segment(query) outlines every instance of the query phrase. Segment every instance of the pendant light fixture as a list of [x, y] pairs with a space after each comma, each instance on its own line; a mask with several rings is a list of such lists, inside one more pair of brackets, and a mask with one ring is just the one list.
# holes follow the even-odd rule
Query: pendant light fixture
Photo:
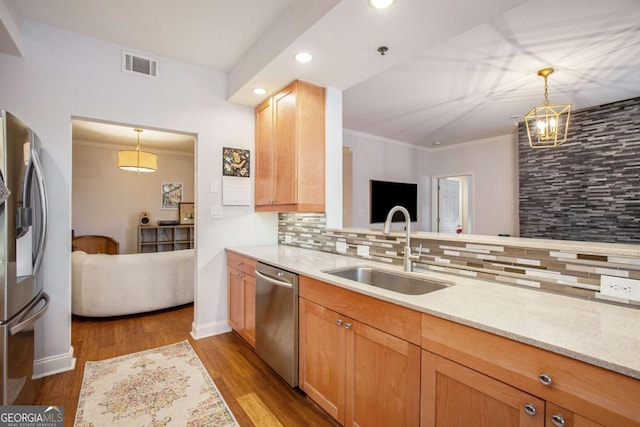
[[140, 145], [140, 134], [144, 130], [135, 128], [137, 129], [133, 129], [137, 134], [137, 145], [135, 150], [123, 150], [118, 152], [118, 168], [125, 170], [139, 173], [144, 172], [156, 172], [157, 168], [157, 155], [142, 151]]
[[530, 112], [525, 115], [525, 122], [530, 145], [531, 148], [540, 148], [555, 147], [566, 142], [567, 138], [571, 109], [571, 104], [550, 104], [548, 98], [548, 88], [547, 79], [550, 74], [554, 72], [554, 68], [549, 67], [540, 70], [536, 73], [544, 79], [544, 105], [540, 107], [534, 107]]

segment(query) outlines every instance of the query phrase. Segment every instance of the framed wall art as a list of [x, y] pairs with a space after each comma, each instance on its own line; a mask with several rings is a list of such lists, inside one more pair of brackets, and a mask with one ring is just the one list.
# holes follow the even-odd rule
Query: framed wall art
[[193, 202], [180, 202], [179, 205], [179, 218], [180, 224], [194, 224], [195, 218], [195, 211]]
[[175, 182], [162, 182], [161, 185], [161, 209], [178, 209], [180, 201], [182, 203], [183, 191], [183, 184]]

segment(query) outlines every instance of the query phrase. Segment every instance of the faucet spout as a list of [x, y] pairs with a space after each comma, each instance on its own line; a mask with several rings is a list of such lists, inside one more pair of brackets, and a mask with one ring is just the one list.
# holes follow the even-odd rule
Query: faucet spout
[[410, 215], [407, 209], [402, 206], [394, 206], [389, 212], [385, 221], [384, 226], [383, 233], [388, 235], [391, 231], [391, 226], [393, 215], [399, 211], [404, 215], [405, 220], [406, 240], [406, 244], [404, 248], [404, 270], [408, 272], [413, 271], [413, 260], [418, 259], [420, 255], [412, 255], [411, 250], [410, 236], [411, 232], [411, 222]]

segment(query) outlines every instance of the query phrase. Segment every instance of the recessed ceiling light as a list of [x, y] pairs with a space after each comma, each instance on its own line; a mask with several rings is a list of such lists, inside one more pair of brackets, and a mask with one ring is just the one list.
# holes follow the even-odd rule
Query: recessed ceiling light
[[390, 7], [394, 2], [394, 0], [369, 0], [369, 3], [371, 7], [378, 9], [384, 9]]
[[441, 145], [441, 141], [436, 141], [432, 144], [437, 145]]
[[253, 88], [253, 93], [257, 95], [263, 95], [267, 93], [267, 90], [263, 88], [259, 87], [255, 87], [257, 88]]
[[313, 57], [310, 53], [306, 52], [300, 52], [295, 55], [295, 60], [301, 63], [305, 63], [310, 62], [313, 58]]

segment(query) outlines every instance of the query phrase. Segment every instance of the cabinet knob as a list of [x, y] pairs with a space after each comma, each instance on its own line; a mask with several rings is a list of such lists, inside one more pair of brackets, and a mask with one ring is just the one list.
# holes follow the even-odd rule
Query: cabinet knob
[[523, 408], [526, 414], [530, 415], [531, 416], [535, 416], [537, 412], [536, 407], [532, 404], [525, 404]]
[[546, 385], [544, 386], [549, 386], [552, 384], [552, 380], [551, 376], [545, 373], [540, 373], [538, 377], [541, 384]]
[[243, 261], [237, 261], [237, 265], [239, 266], [243, 265]]
[[342, 325], [343, 321], [342, 319], [338, 319], [336, 322], [336, 323], [338, 326]]
[[346, 324], [344, 325], [346, 329], [351, 329], [349, 328], [353, 325], [349, 322], [346, 322], [348, 323], [344, 323]]
[[553, 414], [555, 415], [551, 415], [551, 420], [554, 426], [560, 427], [564, 427], [566, 423], [564, 418], [563, 416], [558, 414]]

